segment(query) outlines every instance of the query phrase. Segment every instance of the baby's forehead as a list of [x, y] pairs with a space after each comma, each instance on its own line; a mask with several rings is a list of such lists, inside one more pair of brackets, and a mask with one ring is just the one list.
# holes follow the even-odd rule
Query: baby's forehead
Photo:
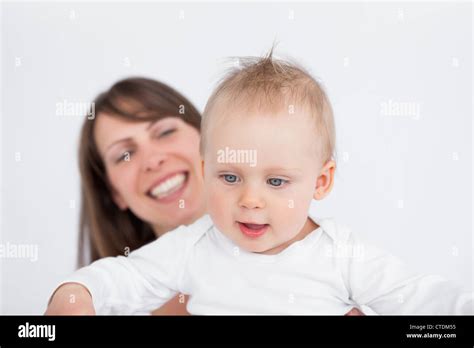
[[218, 115], [211, 131], [207, 135], [208, 138], [217, 139], [220, 146], [226, 143], [233, 144], [238, 144], [242, 147], [250, 147], [260, 145], [266, 145], [275, 151], [283, 151], [292, 149], [301, 151], [301, 146], [315, 146], [319, 138], [314, 119], [310, 114], [304, 112], [292, 114], [287, 113], [286, 110], [261, 110], [233, 109], [235, 110]]
[[241, 112], [254, 113], [279, 114], [287, 113], [291, 114], [304, 111], [307, 112], [311, 112], [314, 107], [312, 107], [312, 100], [309, 98], [305, 98], [300, 95], [287, 92], [278, 91], [270, 92], [255, 91], [254, 94], [250, 89], [237, 94], [233, 94], [229, 92], [223, 92], [214, 98], [211, 109], [226, 110], [241, 113]]
[[277, 164], [283, 158], [287, 158], [294, 163], [300, 162], [295, 155], [305, 159], [318, 154], [318, 138], [313, 119], [307, 114], [289, 114], [285, 111], [279, 110], [278, 112], [252, 111], [235, 109], [231, 112], [218, 115], [207, 133], [204, 150], [210, 150], [212, 155], [221, 149], [229, 148], [236, 151], [236, 155], [240, 150], [255, 150], [261, 159], [268, 159], [267, 163], [272, 160]]
[[238, 103], [234, 101], [225, 101], [216, 103], [215, 107], [205, 116], [210, 119], [209, 125], [216, 127], [224, 127], [232, 122], [240, 122], [246, 124], [246, 121], [258, 120], [263, 122], [262, 127], [267, 122], [272, 122], [286, 120], [292, 123], [309, 125], [308, 124], [316, 126], [316, 119], [314, 111], [308, 106], [301, 102], [296, 102], [291, 104], [285, 103], [271, 104], [267, 104], [262, 101], [261, 103], [247, 103], [244, 101]]

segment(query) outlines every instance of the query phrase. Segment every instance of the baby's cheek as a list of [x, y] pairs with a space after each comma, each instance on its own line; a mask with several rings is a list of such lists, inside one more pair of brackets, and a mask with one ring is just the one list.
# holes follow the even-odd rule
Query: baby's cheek
[[286, 207], [285, 208], [280, 210], [279, 214], [277, 214], [277, 226], [279, 226], [279, 230], [285, 232], [281, 232], [285, 234], [293, 228], [294, 228], [296, 218], [295, 217], [295, 209], [294, 209]]
[[274, 224], [278, 226], [279, 234], [288, 238], [292, 238], [294, 233], [299, 230], [303, 226], [306, 221], [309, 205], [307, 206], [306, 202], [301, 202], [300, 200], [286, 202], [279, 207], [278, 212], [272, 215], [277, 219], [272, 219]]

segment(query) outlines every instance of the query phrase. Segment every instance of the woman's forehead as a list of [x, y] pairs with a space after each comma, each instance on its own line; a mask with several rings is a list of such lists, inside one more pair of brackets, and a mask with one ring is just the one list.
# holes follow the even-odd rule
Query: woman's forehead
[[148, 132], [154, 125], [164, 125], [170, 123], [177, 123], [184, 122], [179, 117], [173, 116], [166, 116], [161, 118], [138, 120], [140, 119], [129, 119], [109, 114], [110, 113], [100, 113], [95, 121], [94, 137], [101, 155], [105, 153], [109, 147], [118, 142], [126, 140], [132, 140], [136, 137]]

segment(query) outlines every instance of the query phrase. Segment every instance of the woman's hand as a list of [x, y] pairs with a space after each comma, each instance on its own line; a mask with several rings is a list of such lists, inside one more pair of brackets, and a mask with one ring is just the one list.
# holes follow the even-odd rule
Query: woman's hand
[[85, 287], [76, 283], [66, 283], [58, 288], [53, 295], [48, 305], [45, 315], [95, 315], [95, 311], [91, 295]]

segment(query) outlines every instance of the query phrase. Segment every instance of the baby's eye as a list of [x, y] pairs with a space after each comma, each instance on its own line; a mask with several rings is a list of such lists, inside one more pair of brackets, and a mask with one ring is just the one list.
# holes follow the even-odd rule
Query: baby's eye
[[283, 179], [277, 178], [270, 178], [272, 179], [268, 179], [267, 182], [269, 184], [272, 186], [279, 187], [288, 182], [288, 181]]
[[219, 176], [223, 178], [225, 182], [230, 183], [232, 184], [237, 182], [238, 181], [238, 177], [236, 175], [230, 174], [222, 174], [224, 175]]

